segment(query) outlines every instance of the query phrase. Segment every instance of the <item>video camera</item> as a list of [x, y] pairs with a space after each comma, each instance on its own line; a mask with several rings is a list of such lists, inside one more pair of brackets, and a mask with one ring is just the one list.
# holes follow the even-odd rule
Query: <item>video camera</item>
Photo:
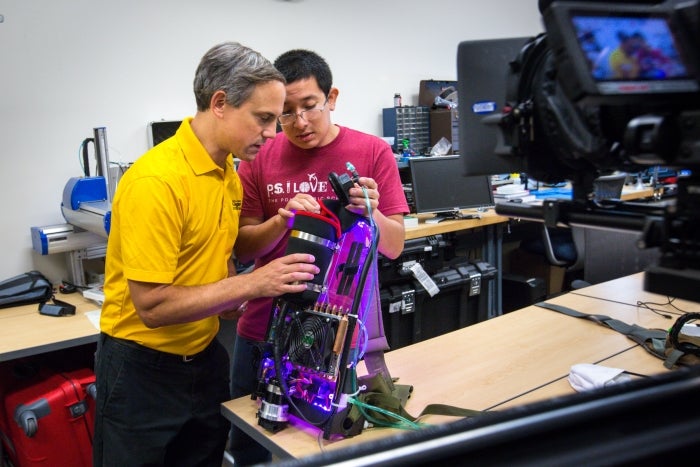
[[641, 166], [660, 165], [690, 169], [700, 166], [697, 142], [700, 135], [700, 77], [698, 60], [700, 23], [697, 1], [682, 4], [672, 1], [654, 5], [645, 4], [553, 1], [540, 3], [546, 32], [527, 42], [510, 65], [506, 107], [498, 122], [505, 140], [505, 150], [523, 158], [526, 171], [539, 180], [553, 182], [569, 180], [586, 184], [587, 189], [597, 173], [618, 169], [628, 171], [639, 170]]
[[[505, 215], [543, 221], [548, 225], [586, 225], [642, 232], [641, 247], [661, 246], [662, 254], [658, 265], [646, 271], [646, 290], [700, 301], [700, 237], [698, 233], [700, 222], [700, 141], [700, 5], [698, 1], [630, 2], [564, 1], [539, 1], [546, 32], [527, 40], [515, 57], [508, 64], [505, 102], [500, 112], [482, 119], [482, 123], [498, 127], [499, 140], [494, 151], [506, 170], [494, 172], [494, 157], [489, 160], [491, 173], [508, 173], [516, 166], [536, 180], [553, 183], [570, 180], [573, 187], [573, 202], [546, 200], [542, 207], [498, 205], [496, 211]], [[676, 205], [668, 207], [642, 206], [637, 203], [601, 203], [593, 201], [593, 179], [613, 171], [638, 172], [651, 165], [689, 170], [691, 175], [679, 178]], [[465, 160], [465, 175], [476, 175], [475, 170]]]

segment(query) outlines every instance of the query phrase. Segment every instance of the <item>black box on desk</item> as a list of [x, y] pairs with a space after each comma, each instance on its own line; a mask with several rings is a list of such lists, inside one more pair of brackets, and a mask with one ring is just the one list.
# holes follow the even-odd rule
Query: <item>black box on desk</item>
[[459, 329], [478, 321], [481, 296], [483, 286], [481, 270], [475, 265], [466, 262], [443, 268], [430, 276], [440, 290], [433, 297], [417, 279], [407, 279], [403, 282], [382, 287], [380, 294], [385, 333], [391, 349], [396, 349]]
[[544, 278], [531, 276], [526, 276], [509, 273], [502, 274], [502, 304], [503, 312], [505, 313], [531, 305], [535, 303], [546, 299], [547, 295], [547, 284]]

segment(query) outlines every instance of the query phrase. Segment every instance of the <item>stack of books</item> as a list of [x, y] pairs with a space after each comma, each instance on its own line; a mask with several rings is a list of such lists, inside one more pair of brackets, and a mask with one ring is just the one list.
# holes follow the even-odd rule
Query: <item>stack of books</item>
[[522, 184], [510, 184], [497, 187], [494, 193], [494, 201], [497, 203], [526, 203], [534, 201], [537, 198]]

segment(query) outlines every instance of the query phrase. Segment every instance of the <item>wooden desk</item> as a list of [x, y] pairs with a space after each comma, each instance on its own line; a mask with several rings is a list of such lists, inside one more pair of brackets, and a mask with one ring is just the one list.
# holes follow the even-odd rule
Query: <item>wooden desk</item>
[[[637, 300], [661, 303], [665, 302], [665, 297], [642, 290], [643, 274], [642, 272], [577, 290], [548, 301], [571, 307], [580, 312], [606, 314], [629, 323], [635, 323], [645, 327], [667, 329], [682, 313], [669, 306], [653, 306], [653, 308], [672, 316], [673, 322], [642, 307], [637, 306]], [[633, 345], [621, 352], [612, 355], [598, 362], [591, 362], [614, 368], [620, 368], [642, 375], [651, 375], [668, 371], [659, 359], [651, 355], [637, 345]], [[555, 381], [498, 407], [504, 408], [546, 399], [571, 393], [571, 389], [566, 376]], [[598, 303], [594, 309], [589, 308], [573, 297], [577, 295], [595, 298], [608, 303]], [[682, 306], [685, 311], [697, 310], [698, 303], [681, 300], [677, 305]], [[616, 305], [626, 305], [628, 308], [621, 308]], [[611, 309], [617, 310], [610, 314]]]
[[38, 311], [38, 304], [26, 305], [12, 308], [0, 309], [0, 362], [14, 359], [96, 342], [99, 334], [98, 330], [86, 316], [86, 312], [100, 309], [99, 305], [86, 299], [79, 293], [72, 294], [57, 294], [57, 299], [76, 305], [76, 314], [72, 316], [54, 317], [40, 315]]
[[418, 226], [405, 228], [405, 239], [407, 240], [463, 230], [485, 227], [508, 222], [509, 218], [497, 214], [491, 209], [482, 213], [481, 219], [463, 219], [447, 220], [434, 224], [425, 223], [432, 215], [417, 215], [419, 222]]
[[[661, 360], [651, 355], [638, 346], [634, 346], [617, 354], [597, 362], [593, 362], [607, 367], [623, 369], [630, 372], [642, 375], [648, 376], [669, 371], [661, 364]], [[525, 404], [541, 401], [555, 397], [564, 396], [572, 393], [572, 388], [568, 381], [568, 374], [558, 379], [521, 396], [499, 405], [496, 409], [503, 409]]]
[[639, 272], [631, 275], [583, 288], [571, 291], [572, 294], [597, 298], [608, 301], [614, 301], [631, 305], [638, 306], [638, 302], [645, 304], [639, 308], [649, 313], [654, 313], [644, 308], [647, 307], [668, 314], [675, 318], [686, 312], [700, 312], [698, 303], [682, 299], [673, 299], [672, 305], [669, 303], [670, 297], [643, 290], [644, 272]]
[[[630, 365], [631, 371], [648, 374], [667, 371], [660, 360], [650, 356], [633, 341], [617, 332], [587, 320], [574, 318], [535, 306], [529, 307], [385, 354], [385, 359], [392, 376], [399, 379], [399, 383], [413, 385], [414, 390], [405, 408], [415, 416], [429, 403], [441, 403], [478, 410], [492, 410], [574, 392], [566, 380], [572, 365], [578, 363], [600, 363], [606, 365]], [[292, 421], [289, 427], [273, 435], [257, 425], [255, 402], [247, 396], [222, 404], [223, 414], [280, 457], [300, 457], [396, 434], [398, 430], [383, 428], [368, 429], [354, 438], [335, 440], [323, 440], [317, 429]], [[606, 314], [614, 318], [648, 327], [667, 327], [668, 321], [652, 313], [640, 311], [636, 306], [581, 295], [565, 294], [549, 301], [587, 313]], [[423, 420], [427, 423], [443, 423], [454, 418], [430, 416]]]

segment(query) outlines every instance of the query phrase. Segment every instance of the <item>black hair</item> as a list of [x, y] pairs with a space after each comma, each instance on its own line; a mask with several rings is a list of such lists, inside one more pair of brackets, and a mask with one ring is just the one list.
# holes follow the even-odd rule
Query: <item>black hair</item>
[[327, 97], [329, 93], [332, 85], [332, 74], [330, 68], [325, 60], [315, 52], [302, 49], [296, 49], [285, 52], [275, 60], [274, 65], [282, 74], [285, 78], [288, 84], [311, 77], [315, 78], [319, 87]]

